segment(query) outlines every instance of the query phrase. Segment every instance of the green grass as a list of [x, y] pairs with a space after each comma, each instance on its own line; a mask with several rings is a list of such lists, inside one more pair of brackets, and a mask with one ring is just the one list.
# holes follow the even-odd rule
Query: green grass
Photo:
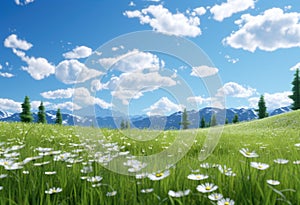
[[[74, 155], [70, 157], [71, 161], [54, 161], [54, 155], [46, 156], [26, 163], [22, 169], [12, 170], [6, 170], [4, 165], [0, 166], [0, 175], [4, 174], [8, 176], [0, 179], [0, 184], [3, 188], [0, 192], [0, 204], [31, 204], [117, 204], [122, 205], [151, 204], [218, 204], [208, 199], [208, 193], [201, 193], [196, 190], [197, 185], [207, 182], [213, 183], [219, 187], [215, 192], [223, 194], [225, 198], [231, 198], [237, 204], [255, 205], [260, 204], [285, 204], [300, 205], [300, 165], [293, 164], [293, 161], [300, 160], [300, 148], [294, 145], [300, 142], [300, 111], [290, 113], [255, 121], [225, 126], [220, 140], [213, 153], [204, 161], [200, 162], [198, 157], [209, 129], [205, 129], [181, 131], [167, 131], [158, 133], [146, 130], [129, 132], [139, 139], [150, 139], [146, 141], [127, 138], [125, 133], [115, 130], [35, 124], [9, 123], [0, 123], [0, 159], [6, 159], [5, 155], [15, 152], [21, 154], [14, 157], [13, 162], [20, 162], [29, 157], [39, 156], [38, 147], [49, 148]], [[175, 164], [166, 162], [169, 166], [170, 175], [159, 181], [152, 181], [148, 178], [138, 179], [134, 176], [122, 175], [111, 171], [105, 166], [97, 162], [101, 156], [113, 156], [120, 152], [130, 151], [130, 156], [147, 156], [159, 153], [169, 147], [177, 140], [182, 141], [182, 139], [190, 139], [192, 146], [179, 162]], [[199, 166], [204, 163], [218, 164], [232, 169], [236, 176], [226, 176], [220, 172], [218, 168], [205, 169]], [[177, 198], [168, 196], [168, 190], [178, 191], [188, 189], [192, 190], [188, 196]], [[189, 180], [187, 176], [198, 169], [200, 174], [206, 174], [210, 178], [200, 181]], [[84, 176], [103, 176], [99, 186], [93, 187], [91, 182], [80, 178]], [[238, 151], [242, 148], [247, 148], [251, 151], [255, 150], [259, 158], [246, 158]], [[271, 166], [265, 170], [258, 170], [249, 166], [252, 161], [265, 163]], [[49, 195], [44, 192], [53, 187], [62, 187], [62, 192]], [[267, 178], [280, 181], [280, 185], [272, 186], [266, 183]], [[289, 159], [288, 164], [278, 164], [273, 161], [278, 158]], [[25, 145], [22, 149], [8, 151], [14, 145]], [[128, 169], [122, 164], [110, 164], [120, 167], [120, 172]], [[154, 188], [152, 193], [142, 193], [141, 189]], [[93, 170], [88, 173], [82, 173], [85, 166]], [[45, 175], [45, 171], [56, 171], [55, 175]], [[115, 196], [107, 196], [107, 192], [117, 191]], [[50, 162], [41, 166], [35, 166], [35, 163], [43, 163]], [[155, 167], [146, 167], [145, 170], [155, 170]], [[30, 174], [23, 174], [24, 170]], [[174, 158], [170, 157], [170, 162]]]

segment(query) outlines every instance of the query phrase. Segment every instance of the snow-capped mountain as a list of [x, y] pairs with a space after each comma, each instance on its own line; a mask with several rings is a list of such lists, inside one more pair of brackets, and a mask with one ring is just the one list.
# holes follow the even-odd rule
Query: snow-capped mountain
[[[188, 115], [188, 119], [190, 123], [189, 128], [198, 128], [201, 119], [203, 116], [207, 124], [211, 119], [213, 114], [216, 115], [218, 125], [219, 124], [224, 124], [227, 118], [229, 123], [231, 123], [233, 119], [235, 114], [237, 114], [239, 118], [239, 121], [249, 121], [258, 118], [257, 114], [254, 109], [247, 109], [243, 108], [239, 109], [233, 108], [227, 109], [223, 109], [208, 107], [196, 111], [196, 110], [187, 111]], [[112, 114], [112, 112], [107, 110], [101, 109], [103, 110], [98, 109], [96, 113], [99, 115], [93, 116], [88, 116], [80, 117], [76, 115], [68, 113], [62, 113], [63, 124], [67, 125], [88, 126], [92, 126], [104, 128], [113, 128], [111, 129], [120, 128], [121, 120], [128, 120], [125, 115], [123, 115], [120, 113], [116, 113]], [[146, 115], [134, 116], [129, 117], [130, 119], [130, 126], [133, 128], [143, 129], [147, 128], [154, 129], [163, 129], [167, 130], [172, 129], [180, 129], [180, 124], [182, 115], [181, 111], [170, 114], [169, 116], [152, 116], [150, 117]], [[15, 113], [13, 114], [0, 111], [0, 121], [5, 121], [9, 122], [20, 121], [19, 113]], [[46, 119], [49, 124], [54, 124], [56, 117], [56, 111], [51, 110], [46, 112]], [[274, 110], [270, 112], [270, 116], [280, 114], [291, 111], [290, 107], [283, 107]], [[37, 120], [37, 114], [33, 112], [34, 122], [38, 121]]]
[[0, 119], [5, 118], [6, 118], [12, 115], [13, 114], [5, 111], [1, 110], [0, 111]]

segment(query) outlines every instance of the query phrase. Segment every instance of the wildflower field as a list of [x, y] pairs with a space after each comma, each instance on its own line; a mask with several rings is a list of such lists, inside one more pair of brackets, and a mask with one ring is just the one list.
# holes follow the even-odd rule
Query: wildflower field
[[[116, 204], [120, 205], [151, 204], [205, 204], [230, 205], [235, 204], [252, 205], [285, 204], [300, 205], [300, 112], [296, 111], [289, 113], [254, 121], [225, 126], [220, 141], [212, 154], [204, 161], [199, 161], [198, 156], [209, 129], [202, 129], [182, 131], [163, 131], [154, 139], [146, 141], [138, 141], [128, 138], [121, 132], [117, 130], [90, 128], [80, 128], [84, 132], [78, 132], [76, 127], [36, 124], [8, 123], [0, 123], [0, 204], [31, 204]], [[154, 154], [162, 151], [172, 144], [175, 138], [186, 137], [192, 134], [196, 135], [193, 145], [180, 161], [175, 164], [169, 164], [165, 169], [155, 173], [147, 173], [142, 170], [147, 167], [147, 163], [140, 162], [134, 157]], [[111, 171], [106, 168], [107, 164], [122, 156], [126, 161], [120, 165], [128, 170], [129, 175], [122, 175]], [[150, 134], [148, 130], [139, 131], [141, 136]]]

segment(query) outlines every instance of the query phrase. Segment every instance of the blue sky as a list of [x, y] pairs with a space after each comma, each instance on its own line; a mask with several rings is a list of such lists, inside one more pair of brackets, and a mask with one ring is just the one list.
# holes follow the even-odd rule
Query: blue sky
[[[19, 112], [21, 103], [26, 95], [30, 97], [34, 111], [42, 100], [48, 110], [60, 108], [68, 111], [84, 109], [84, 107], [96, 104], [105, 109], [117, 109], [123, 106], [131, 115], [142, 114], [168, 114], [183, 108], [196, 109], [190, 103], [196, 103], [196, 108], [210, 106], [215, 96], [210, 96], [205, 85], [205, 78], [218, 75], [222, 84], [218, 91], [226, 96], [226, 107], [242, 108], [256, 107], [259, 96], [264, 94], [268, 109], [291, 105], [289, 97], [295, 67], [300, 67], [300, 5], [290, 0], [230, 0], [208, 1], [192, 0], [186, 1], [174, 0], [170, 1], [154, 0], [133, 1], [121, 0], [89, 0], [85, 1], [75, 0], [7, 0], [0, 2], [0, 84], [1, 88], [0, 99], [0, 109], [10, 112]], [[176, 38], [184, 38], [201, 48], [211, 61], [211, 65], [190, 65], [173, 56], [158, 52], [148, 52], [115, 40], [119, 36], [138, 31], [153, 31]], [[111, 41], [110, 55], [103, 53], [101, 49]], [[92, 66], [87, 63], [96, 56], [99, 66]], [[138, 43], [143, 44], [147, 39], [139, 39]], [[189, 91], [184, 91], [184, 84]]]

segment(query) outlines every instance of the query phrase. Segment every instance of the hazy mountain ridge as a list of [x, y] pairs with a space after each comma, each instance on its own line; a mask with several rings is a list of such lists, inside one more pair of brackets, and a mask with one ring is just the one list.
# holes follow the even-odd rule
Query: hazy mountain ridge
[[[235, 108], [222, 109], [209, 107], [206, 107], [197, 111], [194, 110], [188, 111], [188, 119], [190, 123], [189, 128], [195, 128], [199, 127], [200, 118], [204, 117], [206, 123], [209, 123], [212, 116], [214, 113], [217, 117], [217, 124], [224, 124], [226, 117], [230, 124], [235, 114], [237, 114], [239, 118], [239, 121], [249, 121], [255, 119], [258, 117], [255, 109]], [[104, 109], [97, 109], [96, 117], [94, 116], [88, 116], [82, 117], [68, 113], [62, 113], [63, 124], [68, 125], [91, 126], [99, 127], [104, 128], [113, 128], [111, 129], [119, 128], [122, 120], [129, 119], [124, 115], [118, 113], [118, 115], [111, 115], [112, 112]], [[130, 118], [130, 124], [132, 128], [136, 128], [143, 129], [147, 128], [154, 129], [163, 129], [167, 130], [172, 129], [180, 129], [180, 125], [182, 113], [183, 112], [179, 111], [167, 116], [148, 116], [144, 115], [138, 116], [134, 116]], [[0, 110], [0, 121], [12, 122], [16, 122], [20, 121], [19, 113], [9, 113]], [[49, 124], [54, 124], [56, 117], [56, 111], [51, 110], [46, 112], [46, 119]], [[283, 107], [274, 110], [269, 113], [270, 116], [276, 115], [288, 112], [292, 110], [288, 107]], [[37, 122], [37, 113], [33, 113], [34, 122]]]

